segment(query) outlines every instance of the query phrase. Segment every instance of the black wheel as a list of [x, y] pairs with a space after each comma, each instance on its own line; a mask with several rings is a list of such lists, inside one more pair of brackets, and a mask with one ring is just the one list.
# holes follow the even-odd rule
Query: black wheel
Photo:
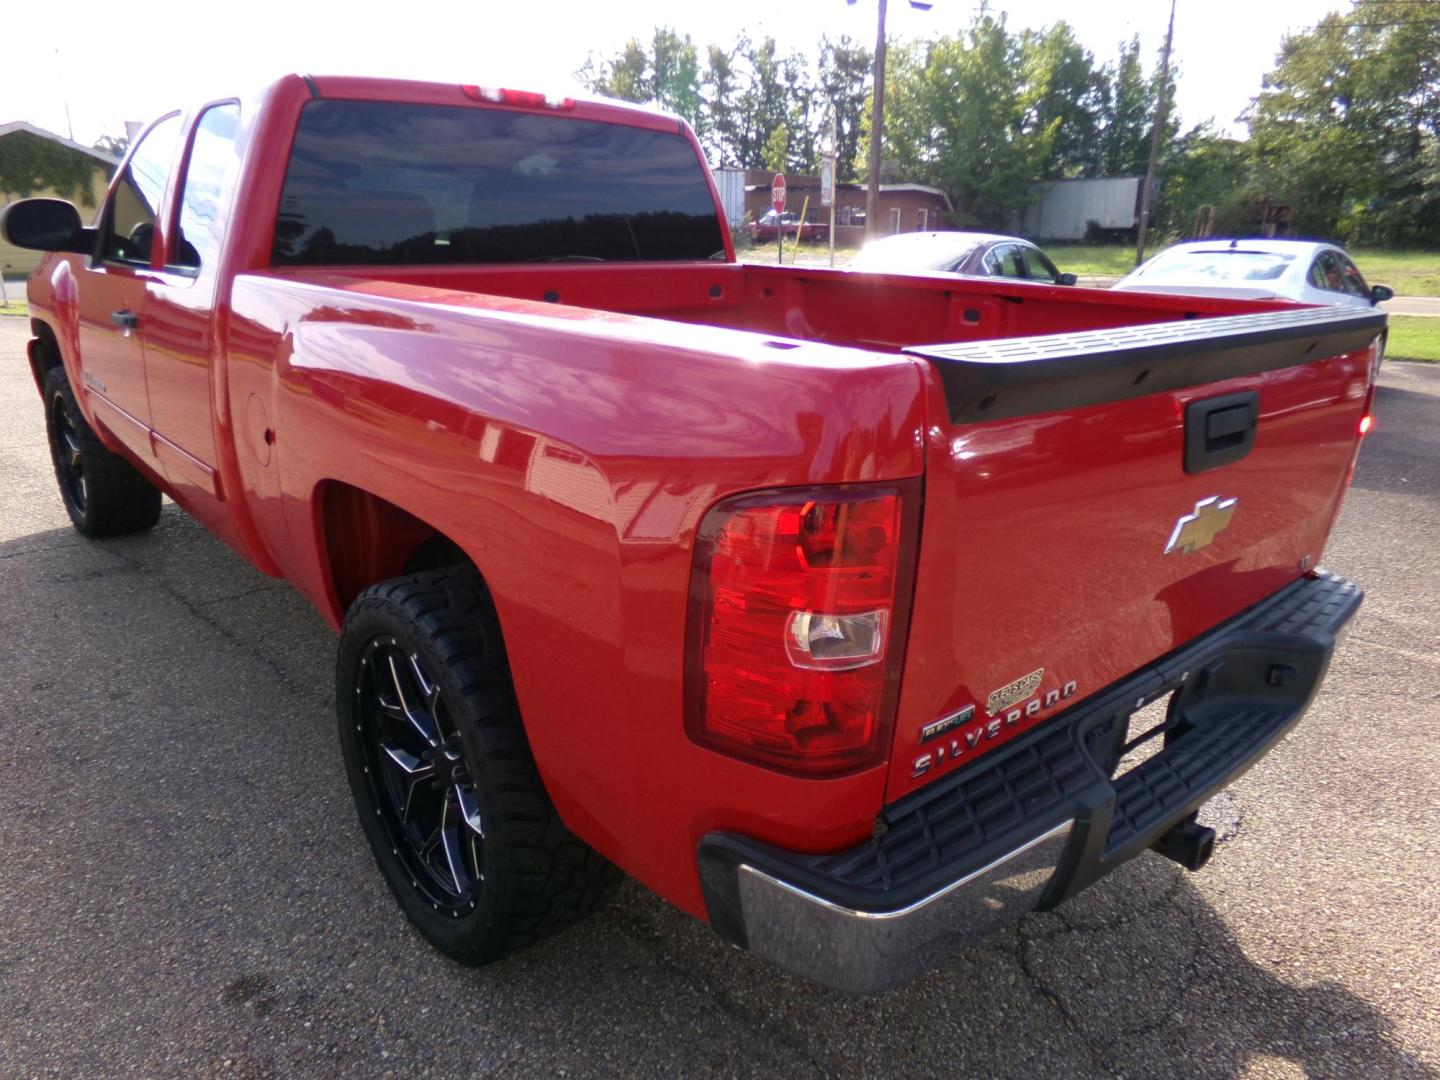
[[156, 525], [161, 511], [161, 493], [125, 459], [105, 449], [79, 409], [63, 368], [55, 365], [46, 376], [44, 392], [49, 442], [62, 500], [76, 530], [92, 539], [141, 532]]
[[473, 569], [449, 568], [413, 574], [374, 586], [357, 597], [345, 618], [337, 666], [337, 706], [341, 746], [360, 820], [381, 870], [408, 918], [437, 949], [463, 964], [484, 964], [560, 929], [604, 903], [620, 878], [619, 871], [564, 828], [545, 792], [525, 736], [508, 673], [499, 625], [483, 583]]

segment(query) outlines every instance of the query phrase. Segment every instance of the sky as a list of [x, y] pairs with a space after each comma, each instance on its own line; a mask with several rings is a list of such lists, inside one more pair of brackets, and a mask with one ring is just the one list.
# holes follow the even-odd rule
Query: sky
[[[548, 91], [573, 90], [575, 74], [591, 51], [612, 54], [632, 35], [646, 40], [655, 24], [671, 25], [700, 44], [730, 44], [740, 32], [774, 36], [781, 47], [816, 54], [821, 34], [848, 36], [874, 45], [876, 0], [712, 0], [702, 3], [668, 0], [480, 0], [465, 4], [436, 0], [358, 0], [321, 4], [305, 0], [257, 0], [221, 4], [199, 0], [153, 0], [125, 7], [123, 26], [117, 26], [117, 5], [90, 0], [62, 3], [31, 0], [9, 6], [4, 22], [8, 42], [0, 72], [0, 123], [22, 119], [89, 145], [102, 134], [121, 135], [126, 120], [147, 120], [193, 99], [233, 92], [286, 72], [370, 75], [500, 85]], [[1184, 128], [1212, 117], [1222, 130], [1244, 136], [1238, 117], [1258, 90], [1285, 33], [1313, 26], [1329, 11], [1349, 8], [1344, 0], [1178, 0], [1174, 54], [1178, 70], [1177, 109]], [[1138, 33], [1149, 66], [1163, 41], [1169, 0], [1089, 3], [1075, 0], [988, 0], [991, 12], [1005, 12], [1010, 28], [1039, 27], [1064, 19], [1099, 60], [1111, 59], [1121, 42]], [[957, 32], [971, 20], [982, 0], [935, 0], [930, 12], [911, 10], [905, 0], [890, 0], [890, 40]]]

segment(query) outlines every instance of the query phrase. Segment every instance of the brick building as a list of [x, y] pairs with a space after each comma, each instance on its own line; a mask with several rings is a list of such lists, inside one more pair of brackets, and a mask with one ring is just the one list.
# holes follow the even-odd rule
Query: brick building
[[[913, 183], [889, 183], [879, 185], [879, 215], [882, 233], [890, 233], [952, 229], [953, 206], [944, 192], [937, 188]], [[836, 185], [836, 240], [838, 244], [860, 243], [864, 238], [867, 189], [863, 183], [843, 182]], [[805, 220], [815, 223], [828, 221], [828, 209], [820, 204], [820, 177], [787, 173], [787, 211], [800, 212], [808, 195], [810, 200]], [[763, 170], [747, 170], [745, 176], [745, 209], [750, 220], [757, 220], [771, 207], [770, 190], [773, 174]]]

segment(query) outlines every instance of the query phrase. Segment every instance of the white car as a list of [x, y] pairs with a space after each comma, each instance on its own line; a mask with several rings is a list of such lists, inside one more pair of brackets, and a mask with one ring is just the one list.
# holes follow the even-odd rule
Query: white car
[[1315, 305], [1340, 304], [1368, 306], [1393, 298], [1394, 291], [1385, 285], [1369, 286], [1354, 263], [1340, 247], [1325, 243], [1255, 238], [1199, 241], [1174, 245], [1144, 263], [1112, 287], [1116, 290], [1249, 298], [1282, 298]]

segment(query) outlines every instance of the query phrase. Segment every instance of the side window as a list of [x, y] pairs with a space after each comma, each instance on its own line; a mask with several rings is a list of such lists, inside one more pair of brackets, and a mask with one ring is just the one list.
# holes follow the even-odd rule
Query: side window
[[983, 260], [983, 269], [985, 274], [989, 276], [999, 276], [1003, 273], [1000, 258], [1000, 249], [991, 247], [985, 254]]
[[1350, 294], [1366, 298], [1370, 298], [1370, 290], [1359, 270], [1347, 256], [1337, 254], [1335, 257], [1340, 267], [1346, 290]]
[[1024, 276], [1031, 280], [1042, 281], [1053, 283], [1058, 282], [1059, 271], [1041, 251], [1032, 247], [1023, 247], [1017, 249], [1021, 258], [1024, 270]]
[[998, 259], [1000, 268], [999, 275], [1012, 278], [1025, 278], [1024, 269], [1019, 257], [1019, 248], [1015, 245], [1011, 244], [998, 247], [994, 254]]
[[1324, 251], [1318, 256], [1317, 263], [1323, 283], [1319, 287], [1332, 292], [1343, 293], [1347, 291], [1344, 280], [1343, 272], [1335, 253], [1328, 251]]
[[1031, 252], [1033, 259], [1037, 260], [1042, 272], [1036, 275], [1053, 283], [1058, 283], [1062, 274], [1056, 265], [1042, 252], [1036, 249]]
[[1312, 263], [1308, 275], [1309, 284], [1313, 287], [1318, 289], [1322, 289], [1326, 288], [1326, 281], [1324, 272], [1321, 264], [1321, 260], [1318, 255]]
[[145, 135], [132, 156], [106, 210], [102, 252], [102, 258], [119, 262], [149, 265], [159, 204], [173, 160], [180, 129], [180, 118], [177, 113], [163, 120]]
[[184, 180], [177, 235], [170, 256], [171, 266], [196, 271], [214, 262], [219, 250], [221, 210], [227, 205], [238, 162], [234, 150], [240, 107], [232, 103], [210, 107], [205, 111], [196, 127]]

